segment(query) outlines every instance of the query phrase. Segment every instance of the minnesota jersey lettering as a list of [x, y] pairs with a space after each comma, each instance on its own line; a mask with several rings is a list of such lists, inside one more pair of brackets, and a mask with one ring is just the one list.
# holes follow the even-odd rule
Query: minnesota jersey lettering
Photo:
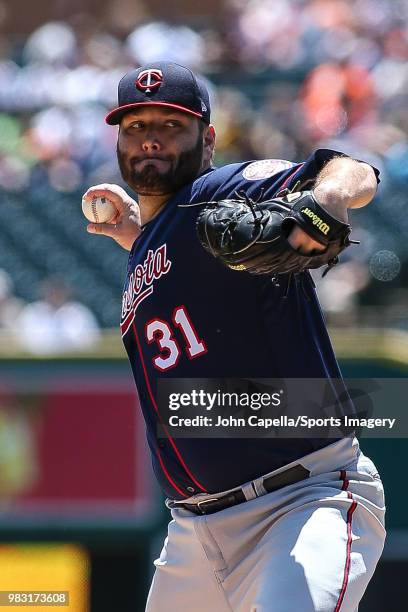
[[169, 272], [171, 268], [171, 262], [167, 257], [167, 247], [165, 243], [155, 249], [149, 249], [143, 262], [137, 264], [134, 269], [129, 275], [122, 299], [121, 328], [122, 336], [126, 334], [132, 325], [136, 311], [140, 304], [152, 294], [154, 290], [154, 282], [158, 280]]

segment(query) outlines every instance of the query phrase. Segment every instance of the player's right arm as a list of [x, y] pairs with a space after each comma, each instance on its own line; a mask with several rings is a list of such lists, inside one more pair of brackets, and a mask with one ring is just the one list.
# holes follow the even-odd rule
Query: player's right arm
[[109, 223], [89, 223], [86, 230], [90, 233], [105, 235], [112, 238], [125, 250], [130, 251], [135, 241], [139, 236], [141, 232], [141, 219], [139, 206], [136, 201], [129, 196], [124, 189], [117, 185], [113, 184], [100, 184], [89, 188], [82, 197], [90, 201], [95, 197], [105, 197], [111, 200], [117, 210], [116, 216]]

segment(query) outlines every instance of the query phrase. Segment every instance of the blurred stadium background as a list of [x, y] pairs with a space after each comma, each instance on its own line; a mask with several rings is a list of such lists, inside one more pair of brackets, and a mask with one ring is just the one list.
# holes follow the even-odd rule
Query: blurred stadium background
[[[2, 214], [0, 233], [0, 540], [0, 590], [71, 590], [70, 610], [77, 612], [142, 611], [152, 569], [151, 561], [159, 552], [167, 518], [150, 472], [132, 379], [117, 329], [127, 254], [108, 239], [87, 235], [80, 205], [82, 193], [91, 185], [100, 182], [122, 183], [115, 160], [116, 129], [104, 125], [104, 114], [115, 104], [117, 81], [131, 67], [151, 60], [168, 58], [188, 65], [205, 76], [212, 93], [217, 139], [216, 164], [259, 158], [301, 160], [317, 147], [329, 147], [373, 163], [381, 170], [382, 186], [372, 206], [352, 213], [353, 237], [362, 241], [342, 256], [342, 262], [318, 287], [344, 373], [350, 377], [405, 377], [408, 370], [408, 252], [406, 202], [408, 173], [408, 0], [208, 0], [198, 6], [186, 0], [43, 0], [30, 4], [24, 0], [0, 0], [0, 203]], [[403, 578], [408, 568], [408, 498], [404, 490], [407, 440], [362, 440], [362, 446], [378, 464], [388, 492], [388, 542], [383, 559], [360, 611], [401, 610]]]

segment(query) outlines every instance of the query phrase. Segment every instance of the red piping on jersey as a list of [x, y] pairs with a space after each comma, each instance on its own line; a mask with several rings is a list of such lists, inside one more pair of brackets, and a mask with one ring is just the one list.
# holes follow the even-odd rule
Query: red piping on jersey
[[[195, 478], [191, 473], [184, 461], [173, 439], [169, 434], [166, 427], [163, 422], [152, 392], [146, 368], [144, 361], [140, 343], [135, 323], [133, 321], [133, 329], [142, 365], [146, 383], [148, 390], [150, 398], [169, 441], [175, 452], [181, 464], [186, 472], [190, 478], [202, 491], [206, 493], [208, 492]], [[188, 497], [188, 495], [183, 493], [184, 497]]]
[[304, 165], [304, 163], [302, 163], [295, 171], [288, 176], [283, 184], [279, 190], [279, 192], [280, 192], [286, 188], [290, 181], [301, 169]]
[[[131, 309], [121, 323], [122, 336], [124, 336], [130, 327], [134, 319], [136, 307], [147, 297], [154, 291], [152, 285], [142, 292], [136, 299], [132, 305]], [[126, 325], [126, 330], [125, 328]]]
[[187, 496], [177, 485], [173, 480], [166, 469], [162, 458], [160, 454], [159, 450], [157, 450], [157, 455], [162, 469], [167, 478], [170, 483], [174, 488], [176, 490], [184, 497], [188, 497]]
[[346, 557], [343, 581], [340, 593], [334, 612], [339, 612], [341, 606], [344, 599], [345, 594], [348, 582], [351, 560], [352, 532], [352, 517], [358, 503], [353, 498], [352, 493], [348, 490], [349, 482], [346, 478], [346, 471], [342, 470], [340, 473], [340, 479], [343, 481], [342, 490], [347, 492], [347, 497], [353, 501], [347, 513], [347, 540]]

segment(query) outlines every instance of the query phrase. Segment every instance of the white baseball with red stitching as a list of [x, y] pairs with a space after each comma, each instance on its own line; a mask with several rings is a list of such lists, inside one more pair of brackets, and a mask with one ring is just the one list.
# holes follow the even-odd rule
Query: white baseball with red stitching
[[104, 223], [112, 220], [116, 214], [117, 210], [112, 202], [107, 197], [94, 197], [91, 199], [82, 198], [82, 209], [83, 213], [88, 220], [95, 223]]

